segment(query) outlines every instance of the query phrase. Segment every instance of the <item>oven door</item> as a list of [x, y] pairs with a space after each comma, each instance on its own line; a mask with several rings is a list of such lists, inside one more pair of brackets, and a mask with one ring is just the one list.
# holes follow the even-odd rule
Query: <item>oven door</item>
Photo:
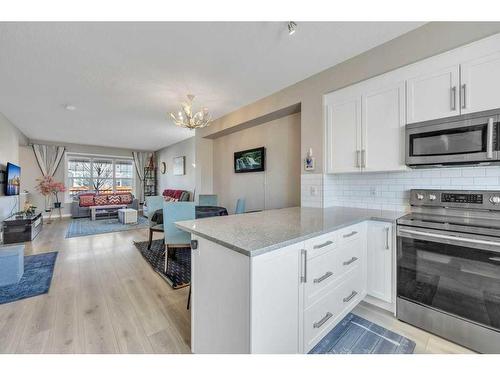
[[397, 235], [398, 242], [397, 257], [397, 293], [398, 297], [475, 323], [490, 329], [500, 332], [500, 239], [492, 237], [403, 226], [398, 226]]
[[462, 164], [493, 161], [498, 159], [498, 154], [496, 149], [498, 129], [497, 115], [489, 117], [482, 117], [445, 123], [429, 123], [408, 125], [406, 129], [406, 164], [410, 166], [445, 164]]

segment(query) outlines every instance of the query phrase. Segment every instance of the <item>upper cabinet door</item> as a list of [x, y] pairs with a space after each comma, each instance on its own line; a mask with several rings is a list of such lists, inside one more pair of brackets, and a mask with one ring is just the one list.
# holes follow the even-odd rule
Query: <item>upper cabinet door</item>
[[492, 54], [466, 62], [461, 64], [461, 98], [460, 105], [462, 113], [469, 113], [486, 110], [500, 108], [500, 97], [499, 93], [500, 83], [500, 51]]
[[405, 82], [402, 81], [390, 84], [383, 83], [366, 91], [362, 97], [362, 150], [361, 154], [362, 158], [362, 169], [368, 171], [392, 171], [406, 169], [405, 160], [404, 125], [405, 127]]
[[459, 64], [441, 70], [429, 72], [411, 79], [407, 80], [407, 123], [411, 123], [447, 117], [460, 114], [460, 106], [459, 69]]
[[361, 145], [361, 95], [337, 100], [335, 99], [326, 103], [326, 131], [327, 169], [328, 173], [337, 173], [356, 172], [360, 171]]

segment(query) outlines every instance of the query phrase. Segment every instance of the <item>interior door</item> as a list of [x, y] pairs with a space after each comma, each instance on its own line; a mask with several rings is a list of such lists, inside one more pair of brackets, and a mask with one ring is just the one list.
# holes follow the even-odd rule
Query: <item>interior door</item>
[[362, 161], [362, 169], [368, 171], [390, 171], [406, 169], [405, 160], [405, 131], [405, 82], [401, 81], [388, 85], [380, 86], [366, 92], [362, 97], [362, 151], [361, 155]]
[[361, 144], [361, 95], [357, 95], [346, 99], [337, 101], [334, 97], [326, 103], [326, 117], [327, 167], [328, 173], [356, 172], [360, 171]]
[[407, 80], [407, 123], [412, 123], [452, 116], [460, 114], [459, 64], [435, 71], [429, 72]]
[[500, 52], [496, 52], [461, 64], [461, 113], [469, 113], [486, 110], [500, 108], [500, 96], [498, 92], [500, 85]]

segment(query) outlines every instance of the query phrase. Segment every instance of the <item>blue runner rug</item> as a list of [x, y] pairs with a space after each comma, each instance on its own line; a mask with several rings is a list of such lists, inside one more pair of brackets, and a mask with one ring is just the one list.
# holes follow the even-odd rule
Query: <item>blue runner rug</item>
[[90, 220], [90, 218], [72, 219], [66, 234], [66, 238], [85, 236], [100, 234], [123, 231], [135, 229], [148, 228], [148, 219], [142, 216], [138, 216], [138, 222], [134, 224], [123, 224], [119, 222], [117, 218], [95, 220], [95, 221]]
[[350, 313], [338, 324], [311, 350], [309, 354], [412, 354], [415, 348], [415, 342], [373, 323], [354, 314]]
[[51, 252], [49, 253], [38, 254], [24, 257], [24, 274], [18, 283], [1, 287], [0, 288], [0, 304], [3, 304], [47, 293], [50, 287], [56, 260], [58, 252]]

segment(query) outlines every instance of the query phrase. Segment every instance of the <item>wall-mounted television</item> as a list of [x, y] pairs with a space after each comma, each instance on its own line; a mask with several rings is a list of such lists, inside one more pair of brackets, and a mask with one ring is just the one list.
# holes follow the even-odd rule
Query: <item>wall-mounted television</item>
[[5, 195], [9, 196], [20, 195], [20, 167], [11, 163], [7, 164], [6, 174]]
[[256, 148], [242, 151], [234, 152], [234, 169], [235, 173], [239, 173], [258, 172], [265, 170], [265, 147]]

